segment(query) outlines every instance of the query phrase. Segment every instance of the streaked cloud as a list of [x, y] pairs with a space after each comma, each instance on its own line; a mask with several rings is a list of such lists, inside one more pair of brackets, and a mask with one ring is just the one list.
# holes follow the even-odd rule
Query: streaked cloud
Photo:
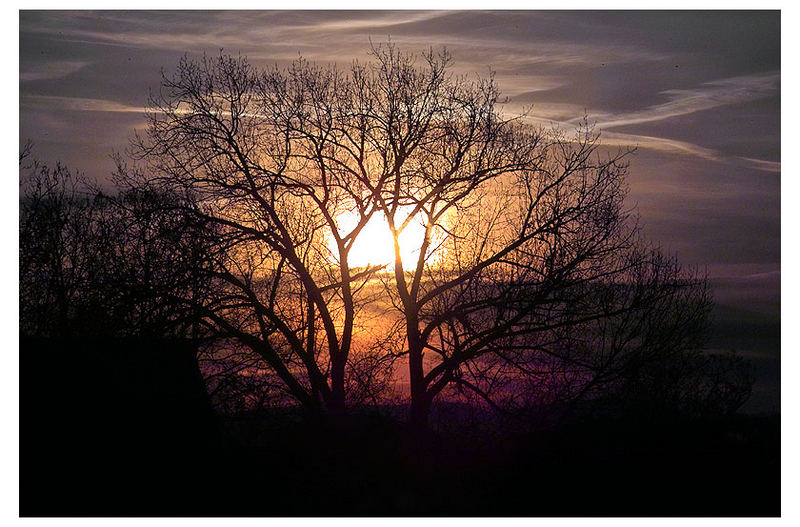
[[435, 19], [448, 13], [436, 11], [375, 11], [369, 12], [275, 11], [151, 12], [140, 11], [124, 12], [50, 12], [42, 13], [36, 23], [22, 21], [21, 30], [34, 34], [51, 35], [57, 30], [63, 41], [78, 43], [120, 46], [145, 49], [174, 50], [180, 53], [214, 52], [222, 48], [235, 52], [241, 52], [255, 59], [292, 60], [305, 48], [321, 50], [315, 60], [351, 60], [341, 52], [345, 48], [350, 55], [355, 48], [363, 52], [368, 45], [368, 35], [375, 35], [383, 39], [387, 37], [386, 29]]
[[735, 77], [707, 82], [694, 89], [672, 89], [659, 92], [669, 98], [668, 102], [650, 107], [641, 111], [615, 115], [595, 115], [599, 126], [605, 129], [661, 120], [709, 109], [724, 105], [734, 104], [771, 96], [778, 92], [780, 81], [780, 72], [768, 72], [770, 73]]
[[393, 26], [398, 26], [436, 19], [449, 13], [449, 11], [402, 11], [396, 12], [384, 11], [370, 12], [370, 17], [363, 19], [342, 19], [333, 21], [323, 20], [308, 24], [292, 26], [287, 26], [287, 29], [293, 29], [297, 30], [302, 29], [313, 31], [328, 30], [368, 30]]
[[[705, 147], [691, 142], [662, 137], [643, 134], [625, 133], [610, 130], [607, 122], [596, 121], [593, 114], [587, 116], [601, 134], [602, 144], [608, 147], [618, 147], [625, 148], [630, 147], [680, 155], [690, 155], [707, 161], [744, 166], [761, 171], [776, 173], [781, 173], [781, 165], [780, 161], [765, 160], [741, 156], [731, 156], [712, 148]], [[568, 133], [576, 129], [578, 122], [573, 116], [580, 115], [582, 110], [575, 105], [554, 103], [539, 105], [534, 105], [532, 112], [524, 117], [527, 122], [547, 128], [558, 128]], [[518, 116], [523, 115], [518, 111], [508, 113]]]
[[749, 164], [754, 168], [765, 171], [777, 173], [781, 173], [781, 164], [780, 162], [742, 157], [738, 157], [743, 161]]
[[774, 161], [727, 155], [717, 150], [700, 146], [694, 143], [653, 136], [630, 134], [624, 134], [606, 130], [602, 135], [603, 144], [610, 146], [630, 146], [662, 152], [677, 154], [686, 154], [710, 161], [734, 165], [739, 165], [766, 172], [781, 173], [781, 163]]
[[25, 82], [49, 79], [57, 79], [65, 77], [82, 69], [90, 63], [85, 61], [49, 61], [39, 64], [25, 64], [26, 70], [20, 70], [20, 81]]
[[21, 97], [21, 105], [39, 109], [63, 110], [70, 111], [93, 112], [111, 112], [134, 113], [143, 114], [146, 110], [142, 107], [129, 106], [108, 100], [70, 97], [48, 96], [36, 95], [25, 95]]

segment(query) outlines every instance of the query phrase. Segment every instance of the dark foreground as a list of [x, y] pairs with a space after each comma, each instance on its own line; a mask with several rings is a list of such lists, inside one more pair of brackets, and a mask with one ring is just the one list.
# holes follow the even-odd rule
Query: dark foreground
[[780, 514], [780, 421], [778, 417], [687, 420], [600, 418], [582, 420], [533, 432], [511, 431], [492, 438], [460, 432], [437, 432], [416, 441], [398, 421], [365, 412], [335, 430], [306, 424], [291, 411], [222, 418], [211, 411], [190, 351], [159, 343], [117, 345], [111, 356], [106, 343], [82, 344], [78, 354], [74, 343], [24, 340], [21, 345], [20, 516], [736, 516], [776, 516]]

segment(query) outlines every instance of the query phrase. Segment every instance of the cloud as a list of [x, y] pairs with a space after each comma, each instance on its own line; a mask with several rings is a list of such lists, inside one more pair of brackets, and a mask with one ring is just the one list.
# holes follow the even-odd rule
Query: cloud
[[27, 71], [20, 71], [20, 82], [27, 82], [40, 80], [57, 79], [65, 77], [80, 70], [91, 63], [84, 61], [49, 61], [43, 63], [26, 65]]
[[143, 113], [147, 110], [142, 107], [131, 106], [107, 100], [98, 99], [37, 95], [25, 95], [21, 97], [21, 105], [39, 109], [52, 109], [84, 112], [88, 111], [93, 112]]
[[[688, 142], [660, 137], [629, 133], [623, 133], [606, 130], [599, 123], [595, 123], [595, 128], [601, 132], [601, 143], [606, 146], [633, 147], [678, 154], [688, 154], [712, 161], [720, 161], [724, 156], [717, 151]], [[561, 120], [556, 119], [555, 116], [564, 114], [575, 115], [577, 107], [570, 105], [548, 104], [543, 111], [538, 111], [542, 106], [534, 105], [535, 114], [523, 116], [526, 122], [547, 128], [556, 128], [570, 133], [576, 129], [577, 123], [575, 119]], [[762, 163], [766, 168], [768, 162], [752, 159], [746, 160], [752, 164]], [[511, 113], [512, 116], [519, 116], [519, 113]]]
[[777, 93], [780, 82], [780, 72], [734, 77], [707, 82], [694, 89], [672, 89], [659, 92], [669, 98], [668, 102], [652, 106], [641, 111], [619, 114], [596, 115], [598, 126], [604, 129], [663, 120], [725, 105], [740, 103], [771, 96]]
[[61, 41], [68, 42], [187, 52], [224, 49], [243, 53], [255, 58], [282, 60], [297, 58], [298, 51], [312, 49], [320, 51], [312, 60], [336, 60], [352, 56], [354, 51], [364, 52], [368, 45], [368, 35], [376, 33], [386, 36], [387, 28], [396, 28], [438, 18], [448, 13], [436, 11], [391, 11], [351, 12], [298, 11], [168, 12], [129, 12], [45, 12], [36, 17], [28, 13], [22, 20], [20, 31], [32, 34], [51, 35], [57, 31]]
[[[712, 148], [701, 146], [692, 142], [645, 134], [615, 132], [613, 128], [661, 121], [727, 105], [739, 104], [776, 95], [780, 84], [780, 72], [768, 73], [733, 77], [706, 82], [693, 89], [671, 89], [660, 92], [670, 97], [667, 102], [649, 107], [639, 111], [623, 113], [592, 113], [588, 116], [598, 130], [602, 131], [602, 143], [608, 146], [629, 146], [676, 154], [688, 154], [705, 160], [752, 168], [766, 172], [781, 173], [781, 162], [750, 157], [729, 155]], [[570, 103], [545, 102], [533, 104], [533, 112], [525, 119], [534, 124], [573, 131], [583, 117], [585, 109]], [[512, 100], [506, 108], [508, 115], [520, 115], [523, 96]]]
[[345, 30], [349, 31], [358, 30], [366, 30], [376, 28], [409, 24], [436, 19], [449, 13], [448, 11], [423, 11], [413, 12], [409, 11], [391, 12], [387, 11], [383, 12], [370, 12], [371, 17], [363, 19], [353, 18], [336, 20], [332, 21], [326, 20], [303, 25], [287, 26], [287, 29], [300, 29], [316, 31], [335, 30]]
[[648, 149], [662, 152], [680, 154], [689, 154], [710, 161], [743, 166], [765, 172], [781, 173], [781, 162], [757, 159], [739, 156], [730, 156], [716, 150], [704, 147], [688, 142], [652, 136], [632, 134], [625, 134], [608, 131], [604, 131], [602, 135], [602, 143], [608, 146], [635, 146], [639, 148]]
[[602, 140], [604, 145], [615, 146], [621, 146], [625, 145], [671, 153], [688, 154], [708, 160], [715, 161], [721, 159], [722, 155], [715, 150], [707, 148], [688, 142], [652, 136], [603, 131]]
[[781, 163], [779, 162], [764, 160], [757, 159], [745, 157], [737, 158], [749, 164], [753, 168], [755, 168], [764, 171], [779, 173], [781, 172]]

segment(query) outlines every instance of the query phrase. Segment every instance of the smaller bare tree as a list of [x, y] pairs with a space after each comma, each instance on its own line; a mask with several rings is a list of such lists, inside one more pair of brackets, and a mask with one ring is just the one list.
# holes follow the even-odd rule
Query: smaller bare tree
[[97, 221], [101, 214], [98, 202], [82, 183], [80, 174], [74, 173], [60, 163], [51, 168], [32, 159], [29, 146], [20, 157], [20, 206], [19, 229], [20, 329], [23, 334], [67, 336], [78, 329], [74, 323], [79, 310], [91, 308], [95, 299], [91, 298], [93, 288], [90, 284], [104, 264], [103, 247]]

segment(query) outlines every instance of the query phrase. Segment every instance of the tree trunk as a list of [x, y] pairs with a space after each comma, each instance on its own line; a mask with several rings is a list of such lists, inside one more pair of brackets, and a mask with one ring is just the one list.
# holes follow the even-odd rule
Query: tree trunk
[[407, 337], [409, 352], [409, 373], [411, 400], [410, 424], [414, 434], [419, 436], [427, 429], [430, 406], [430, 399], [425, 380], [423, 347], [418, 328], [418, 315], [416, 307], [410, 301], [406, 305]]
[[345, 364], [343, 360], [339, 359], [334, 359], [331, 365], [331, 396], [328, 402], [328, 409], [332, 417], [337, 418], [342, 416], [345, 412], [346, 403], [345, 398]]
[[414, 395], [414, 391], [412, 386], [412, 396], [410, 412], [410, 421], [409, 421], [413, 434], [420, 436], [428, 430], [428, 421], [430, 410], [430, 401], [427, 395], [423, 391], [422, 395]]
[[415, 434], [420, 434], [427, 430], [431, 399], [427, 391], [424, 377], [423, 354], [415, 333], [409, 340], [414, 342], [409, 347], [409, 368], [411, 399], [410, 424]]

